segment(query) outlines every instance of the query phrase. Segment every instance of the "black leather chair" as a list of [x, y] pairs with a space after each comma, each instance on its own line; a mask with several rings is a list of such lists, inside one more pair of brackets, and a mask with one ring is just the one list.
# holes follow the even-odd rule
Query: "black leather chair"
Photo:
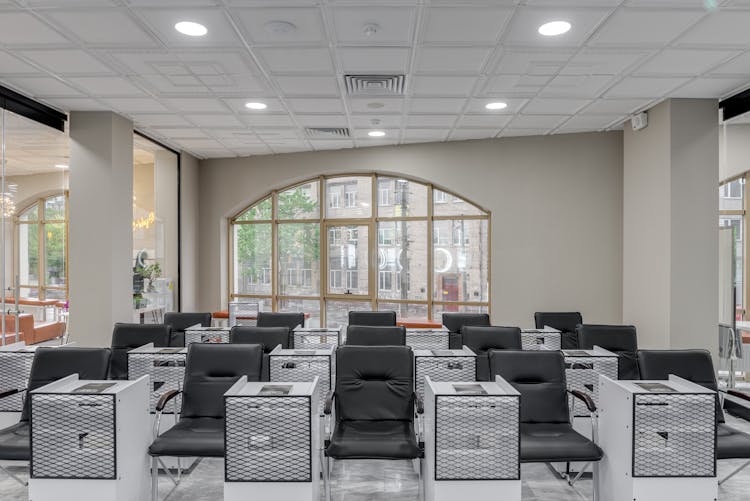
[[[261, 380], [262, 349], [260, 345], [207, 344], [193, 343], [188, 349], [185, 378], [182, 391], [172, 390], [162, 395], [156, 406], [157, 420], [156, 431], [163, 411], [170, 400], [182, 393], [182, 405], [179, 414], [179, 421], [171, 428], [156, 436], [147, 451], [152, 458], [152, 501], [158, 498], [158, 471], [161, 457], [224, 457], [225, 452], [224, 433], [225, 410], [223, 395], [240, 377], [247, 376], [248, 381], [257, 381]], [[176, 488], [180, 481], [172, 478]]]
[[174, 347], [185, 347], [185, 331], [187, 328], [198, 324], [204, 327], [211, 327], [212, 315], [209, 311], [204, 313], [198, 312], [169, 312], [164, 314], [164, 324], [169, 325], [172, 329], [169, 346]]
[[348, 325], [373, 326], [396, 326], [396, 311], [349, 311], [348, 316]]
[[442, 320], [443, 326], [449, 330], [449, 349], [461, 349], [462, 345], [461, 330], [463, 326], [490, 326], [490, 318], [488, 314], [480, 313], [481, 314], [469, 313], [442, 313]]
[[639, 379], [639, 374], [636, 353], [638, 351], [636, 330], [635, 326], [582, 324], [577, 327], [579, 345], [580, 349], [589, 350], [596, 346], [606, 349], [618, 355], [618, 379], [625, 380], [634, 380]]
[[462, 344], [471, 349], [476, 355], [476, 381], [490, 381], [489, 354], [490, 350], [522, 350], [521, 333], [521, 329], [517, 327], [496, 327], [464, 326], [461, 332], [462, 340]]
[[[651, 380], [667, 380], [671, 374], [695, 383], [717, 392], [716, 405], [717, 437], [716, 449], [717, 453], [717, 459], [743, 459], [750, 460], [750, 435], [727, 425], [725, 419], [714, 369], [710, 353], [704, 350], [639, 350], [637, 356], [641, 378]], [[750, 403], [750, 396], [732, 390], [726, 392]], [[749, 465], [749, 461], [719, 481], [719, 485]]]
[[324, 413], [329, 421], [335, 401], [335, 425], [329, 437], [325, 440], [323, 465], [325, 482], [326, 500], [330, 500], [330, 482], [331, 460], [362, 459], [407, 460], [422, 459], [424, 455], [423, 445], [417, 434], [419, 427], [415, 428], [415, 403], [417, 415], [422, 416], [423, 406], [414, 391], [414, 360], [411, 348], [403, 346], [381, 346], [375, 347], [353, 346], [340, 346], [336, 354], [336, 375], [335, 390], [326, 397]]
[[[520, 440], [520, 462], [525, 463], [580, 462], [589, 463], [599, 461], [603, 456], [603, 452], [596, 444], [596, 428], [594, 424], [594, 442], [574, 431], [570, 420], [569, 401], [569, 394], [583, 401], [594, 417], [596, 409], [593, 399], [586, 393], [576, 390], [567, 390], [564, 356], [560, 351], [529, 351], [491, 350], [489, 356], [491, 374], [501, 376], [521, 393]], [[566, 475], [571, 487], [587, 468], [583, 467], [578, 475], [572, 479]]]
[[291, 333], [296, 327], [304, 327], [305, 321], [304, 313], [299, 313], [293, 312], [289, 313], [275, 312], [259, 312], [258, 315], [256, 325], [258, 327], [288, 327]]
[[579, 312], [535, 312], [534, 316], [536, 329], [541, 329], [548, 326], [561, 331], [561, 349], [579, 349], [578, 336], [576, 330], [577, 326], [583, 323], [581, 313]]
[[398, 326], [374, 326], [348, 325], [347, 330], [346, 345], [371, 346], [405, 346], [406, 342], [406, 328]]
[[[22, 392], [26, 390], [21, 417], [19, 422], [0, 431], [0, 461], [30, 461], [30, 400], [27, 392], [36, 389], [73, 374], [77, 374], [81, 380], [102, 380], [107, 378], [111, 354], [111, 350], [107, 348], [87, 348], [69, 347], [51, 348], [41, 347], [36, 350], [32, 364], [27, 387], [4, 391], [0, 395], [0, 399]], [[0, 465], [0, 469], [19, 482], [25, 485], [24, 481]]]
[[269, 353], [278, 346], [281, 345], [282, 349], [287, 349], [291, 348], [291, 333], [288, 327], [283, 326], [279, 327], [233, 326], [230, 331], [229, 340], [231, 344], [256, 344], [261, 345], [263, 350], [262, 363], [262, 372], [261, 381], [270, 381], [270, 376]]
[[171, 335], [171, 328], [165, 324], [138, 324], [116, 323], [113, 329], [111, 345], [112, 353], [109, 376], [110, 379], [128, 379], [127, 356], [127, 352], [133, 349], [149, 343], [153, 343], [155, 347], [165, 347], [169, 346]]

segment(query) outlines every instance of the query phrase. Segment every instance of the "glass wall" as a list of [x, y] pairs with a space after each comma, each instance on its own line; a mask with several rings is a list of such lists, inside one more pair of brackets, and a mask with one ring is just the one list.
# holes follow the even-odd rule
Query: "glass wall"
[[736, 315], [738, 320], [743, 320], [745, 312], [744, 301], [745, 288], [744, 283], [744, 260], [745, 204], [745, 175], [719, 185], [719, 207], [720, 211], [719, 222], [720, 227], [732, 227], [735, 243], [735, 276], [736, 298]]
[[306, 312], [309, 326], [336, 326], [345, 323], [348, 310], [393, 309], [402, 318], [439, 320], [442, 312], [489, 311], [489, 262], [490, 218], [488, 213], [465, 199], [420, 182], [387, 175], [320, 177], [271, 193], [242, 211], [230, 221], [230, 299], [252, 298], [261, 301], [261, 310]]

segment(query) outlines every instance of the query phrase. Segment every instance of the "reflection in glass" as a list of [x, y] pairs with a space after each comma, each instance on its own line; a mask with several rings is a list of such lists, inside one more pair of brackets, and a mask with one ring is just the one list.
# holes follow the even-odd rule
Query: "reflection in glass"
[[272, 251], [271, 224], [252, 224], [234, 225], [233, 251], [234, 263], [234, 292], [238, 294], [253, 294], [270, 295], [272, 288]]
[[463, 313], [488, 313], [488, 306], [472, 305], [437, 304], [433, 304], [433, 309], [432, 320], [437, 321], [442, 321], [442, 313], [454, 313], [458, 312]]
[[66, 284], [65, 234], [66, 228], [64, 223], [46, 223], [43, 230], [45, 239], [44, 250], [45, 248], [45, 285], [60, 288], [65, 288]]
[[19, 247], [18, 251], [19, 257], [19, 280], [21, 285], [39, 285], [39, 279], [39, 227], [38, 223], [18, 224], [18, 237]]
[[407, 319], [427, 319], [428, 315], [427, 313], [428, 309], [426, 304], [393, 303], [378, 301], [378, 310], [396, 311], [398, 320]]
[[301, 312], [310, 316], [305, 319], [305, 327], [311, 328], [320, 327], [320, 302], [316, 300], [288, 299], [283, 299], [278, 301], [278, 311], [283, 312]]
[[433, 235], [434, 246], [433, 251], [434, 279], [433, 299], [437, 301], [481, 302], [488, 301], [488, 227], [487, 220], [434, 220]]
[[427, 203], [428, 191], [426, 185], [403, 179], [384, 177], [378, 177], [378, 190], [377, 194], [378, 212], [378, 217], [425, 217], [427, 214]]
[[474, 205], [460, 198], [454, 196], [446, 192], [437, 189], [433, 189], [433, 210], [435, 216], [461, 216], [465, 215], [474, 216], [485, 215], [485, 212]]
[[326, 326], [330, 328], [337, 328], [348, 323], [348, 311], [368, 311], [372, 310], [371, 303], [368, 301], [342, 301], [328, 300], [326, 303]]
[[743, 222], [743, 216], [739, 215], [720, 215], [720, 227], [732, 227], [733, 229], [735, 244], [735, 268], [736, 302], [737, 306], [741, 308], [743, 304], [744, 285], [743, 272], [744, 241]]
[[278, 225], [278, 263], [279, 267], [278, 286], [279, 295], [312, 296], [318, 296], [320, 288], [320, 275], [319, 271], [320, 255], [320, 223], [286, 223]]
[[370, 218], [372, 209], [371, 205], [372, 193], [372, 178], [363, 176], [361, 177], [339, 177], [331, 178], [326, 180], [326, 217], [331, 218], [345, 218], [349, 219], [364, 218]]
[[365, 295], [369, 293], [368, 284], [369, 261], [368, 256], [368, 225], [363, 225], [351, 226], [328, 226], [328, 292], [334, 294], [344, 294]]
[[378, 223], [378, 297], [384, 299], [404, 299], [427, 300], [427, 221], [386, 221]]

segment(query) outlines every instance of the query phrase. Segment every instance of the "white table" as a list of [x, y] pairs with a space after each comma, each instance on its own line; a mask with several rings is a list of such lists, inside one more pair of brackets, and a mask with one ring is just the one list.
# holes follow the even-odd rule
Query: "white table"
[[599, 464], [598, 482], [601, 501], [662, 501], [668, 499], [684, 501], [714, 501], [718, 495], [715, 454], [715, 392], [672, 375], [669, 381], [618, 381], [599, 375], [599, 444], [604, 451], [604, 457]]
[[544, 349], [549, 350], [561, 350], [561, 333], [559, 330], [549, 327], [545, 327], [542, 329], [522, 329], [521, 332], [522, 350], [540, 350]]
[[[424, 474], [425, 496], [426, 501], [447, 501], [485, 499], [509, 501], [520, 501], [521, 497], [519, 429], [520, 405], [520, 394], [500, 377], [497, 382], [453, 383], [433, 381], [427, 376], [425, 384], [424, 442], [425, 446]], [[455, 385], [471, 386], [481, 388], [484, 394], [462, 394]]]
[[148, 378], [144, 377], [134, 381], [97, 381], [81, 380], [74, 374], [31, 392], [31, 464], [29, 484], [29, 499], [36, 501], [78, 501], [85, 499], [104, 501], [141, 501], [149, 498], [150, 490], [149, 458], [146, 451], [151, 441], [151, 422], [149, 416]]
[[411, 347], [415, 350], [445, 350], [449, 349], [449, 331], [445, 328], [406, 328], [406, 345]]
[[[248, 382], [244, 376], [224, 394], [226, 414], [226, 443], [224, 501], [245, 501], [249, 499], [285, 501], [300, 500], [319, 501], [320, 467], [320, 449], [317, 377], [313, 382], [280, 382], [268, 383]], [[273, 386], [287, 392], [270, 391]]]
[[424, 349], [414, 349], [415, 365], [415, 379], [416, 391], [419, 396], [424, 398], [424, 391], [425, 377], [429, 376], [432, 381], [471, 382], [476, 381], [476, 354], [465, 346], [459, 350], [438, 349], [434, 350]]
[[335, 328], [303, 328], [299, 327], [294, 329], [293, 334], [293, 347], [297, 349], [326, 349], [332, 347], [334, 348], [343, 343], [343, 327]]
[[312, 382], [316, 377], [320, 380], [318, 386], [319, 394], [319, 412], [322, 416], [326, 394], [334, 388], [335, 368], [335, 352], [333, 347], [322, 349], [283, 349], [279, 346], [269, 353], [270, 382], [290, 382]]

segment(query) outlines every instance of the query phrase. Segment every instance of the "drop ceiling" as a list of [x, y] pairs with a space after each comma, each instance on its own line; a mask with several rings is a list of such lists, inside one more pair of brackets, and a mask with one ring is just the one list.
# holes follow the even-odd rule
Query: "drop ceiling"
[[[265, 154], [410, 143], [618, 129], [627, 117], [668, 97], [722, 98], [750, 85], [750, 0], [659, 0], [253, 0], [0, 0], [0, 83], [62, 110], [114, 110], [131, 118], [141, 132], [202, 158]], [[404, 96], [348, 97], [344, 79], [347, 74], [406, 74]], [[574, 28], [565, 35], [547, 39], [537, 34], [538, 25], [555, 18], [569, 21]], [[206, 37], [188, 38], [173, 29], [180, 20], [199, 21], [209, 29]], [[306, 128], [350, 128], [350, 137], [310, 137]], [[483, 105], [500, 100], [509, 103], [505, 110], [488, 112]], [[245, 109], [246, 101], [263, 101], [269, 108], [260, 112]], [[385, 138], [371, 138], [366, 133], [374, 128], [386, 131]], [[293, 24], [291, 31], [275, 20]]]

